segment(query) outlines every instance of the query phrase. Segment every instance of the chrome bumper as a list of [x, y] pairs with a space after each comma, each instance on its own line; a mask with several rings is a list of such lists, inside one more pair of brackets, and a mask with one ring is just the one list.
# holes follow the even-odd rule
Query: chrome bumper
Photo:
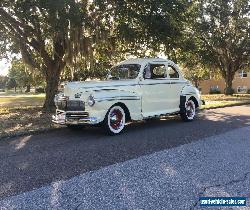
[[73, 111], [67, 112], [69, 111], [56, 110], [56, 114], [52, 116], [52, 122], [57, 124], [64, 125], [72, 125], [85, 124], [89, 124], [94, 125], [92, 124], [97, 124], [98, 122], [96, 117], [89, 117], [87, 113], [85, 112], [77, 111]]

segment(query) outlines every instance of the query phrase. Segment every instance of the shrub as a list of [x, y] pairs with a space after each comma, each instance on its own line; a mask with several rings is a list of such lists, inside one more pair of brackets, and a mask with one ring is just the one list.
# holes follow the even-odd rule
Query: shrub
[[210, 89], [209, 94], [221, 94], [221, 91], [218, 89]]
[[35, 89], [35, 93], [45, 93], [45, 91], [43, 87], [39, 87]]

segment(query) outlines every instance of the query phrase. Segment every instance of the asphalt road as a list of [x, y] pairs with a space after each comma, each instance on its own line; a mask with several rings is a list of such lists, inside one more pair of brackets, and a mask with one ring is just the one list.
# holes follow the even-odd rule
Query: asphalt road
[[116, 136], [105, 136], [100, 128], [87, 128], [76, 131], [72, 131], [66, 128], [37, 135], [27, 136], [9, 139], [0, 140], [0, 200], [7, 197], [48, 185], [53, 182], [69, 179], [85, 173], [103, 168], [103, 167], [148, 155], [182, 145], [197, 141], [206, 137], [211, 137], [221, 135], [227, 132], [239, 129], [250, 125], [250, 106], [240, 106], [220, 109], [208, 110], [200, 112], [198, 119], [191, 123], [182, 122], [179, 117], [170, 117], [160, 120], [154, 120], [144, 123], [133, 123], [129, 125], [123, 134]]

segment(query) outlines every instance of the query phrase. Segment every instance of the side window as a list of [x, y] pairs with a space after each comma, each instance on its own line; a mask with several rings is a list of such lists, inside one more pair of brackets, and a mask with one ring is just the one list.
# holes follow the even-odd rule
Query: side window
[[171, 78], [179, 78], [179, 74], [176, 69], [172, 66], [168, 66], [169, 76]]
[[166, 66], [163, 64], [149, 64], [145, 67], [144, 74], [144, 78], [147, 79], [154, 79], [165, 78], [166, 76]]

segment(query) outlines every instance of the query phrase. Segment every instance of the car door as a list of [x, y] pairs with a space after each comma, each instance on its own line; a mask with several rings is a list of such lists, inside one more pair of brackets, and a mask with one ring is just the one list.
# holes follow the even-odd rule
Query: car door
[[169, 100], [171, 109], [177, 111], [179, 110], [180, 101], [180, 97], [182, 89], [186, 83], [186, 80], [183, 79], [179, 71], [179, 67], [172, 62], [169, 62], [168, 65], [168, 76], [171, 83], [171, 90], [169, 93]]
[[141, 91], [142, 99], [142, 113], [143, 117], [148, 117], [163, 114], [168, 113], [171, 111], [169, 107], [169, 104], [168, 95], [171, 90], [170, 89], [170, 81], [168, 77], [167, 76], [167, 64], [166, 62], [154, 63], [156, 62], [152, 63], [149, 63], [145, 66], [143, 75], [143, 79], [139, 82]]

